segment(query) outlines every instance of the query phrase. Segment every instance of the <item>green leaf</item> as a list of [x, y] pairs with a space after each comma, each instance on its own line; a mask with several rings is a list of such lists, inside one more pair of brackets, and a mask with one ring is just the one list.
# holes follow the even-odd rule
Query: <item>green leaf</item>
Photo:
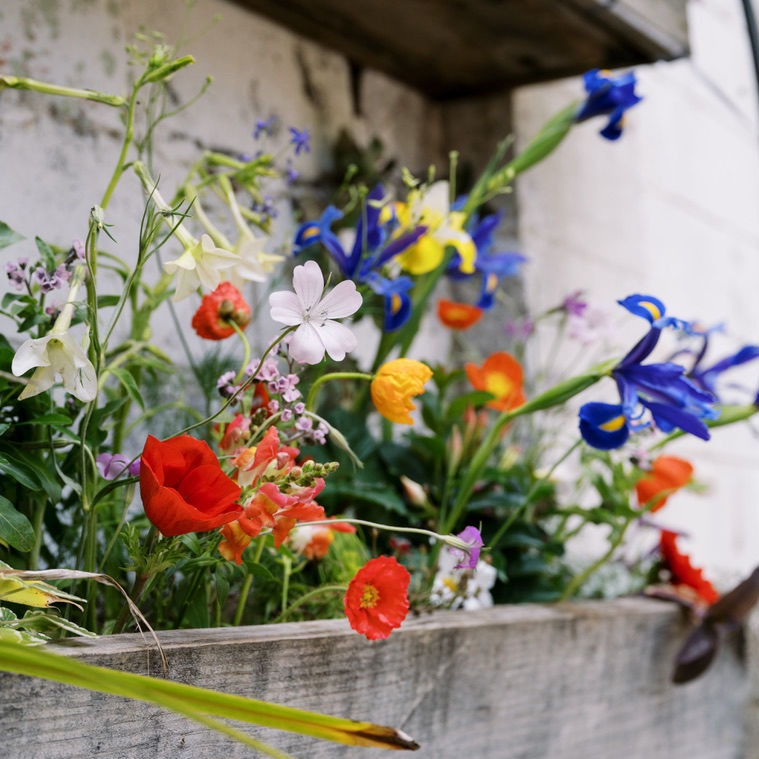
[[[16, 426], [27, 425], [48, 425], [54, 427], [70, 427], [72, 420], [70, 416], [62, 413], [50, 413], [30, 418], [18, 423]], [[1, 435], [4, 430], [0, 430]]]
[[39, 237], [35, 237], [35, 241], [43, 263], [45, 267], [48, 271], [53, 271], [56, 267], [56, 256], [55, 252], [51, 246]]
[[98, 309], [116, 306], [120, 300], [120, 296], [116, 295], [99, 295], [97, 298], [97, 305]]
[[33, 526], [26, 516], [19, 512], [8, 499], [0, 495], [0, 540], [6, 543], [16, 550], [26, 552], [33, 550], [35, 539]]
[[145, 410], [145, 404], [134, 377], [126, 370], [119, 368], [110, 369], [112, 375], [118, 379], [131, 399], [140, 406], [141, 410]]
[[0, 249], [7, 247], [25, 238], [12, 229], [4, 222], [0, 221]]
[[449, 406], [447, 410], [446, 416], [449, 421], [453, 421], [460, 418], [466, 410], [469, 405], [477, 409], [483, 406], [489, 401], [495, 398], [494, 394], [484, 391], [475, 391], [457, 397]]
[[26, 488], [35, 491], [39, 489], [39, 483], [35, 476], [33, 471], [30, 471], [22, 462], [14, 461], [5, 453], [0, 450], [0, 473], [13, 479]]
[[94, 666], [38, 648], [32, 648], [13, 642], [0, 641], [0, 670], [34, 676], [110, 694], [146, 701], [169, 709], [233, 737], [260, 751], [260, 742], [226, 724], [211, 718], [219, 717], [297, 733], [348, 745], [395, 749], [414, 749], [419, 747], [408, 735], [389, 727], [330, 716], [223, 693], [162, 679]]

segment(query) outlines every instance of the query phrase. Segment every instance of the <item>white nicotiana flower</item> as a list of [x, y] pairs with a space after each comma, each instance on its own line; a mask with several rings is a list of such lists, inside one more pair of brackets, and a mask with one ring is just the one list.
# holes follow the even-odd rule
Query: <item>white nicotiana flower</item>
[[15, 353], [11, 367], [12, 373], [16, 376], [21, 376], [31, 369], [37, 368], [19, 396], [20, 400], [35, 396], [49, 389], [60, 375], [65, 390], [84, 402], [90, 402], [96, 398], [98, 390], [97, 374], [87, 355], [88, 338], [85, 337], [80, 345], [69, 331], [74, 309], [74, 302], [83, 274], [83, 270], [73, 278], [67, 301], [50, 332], [43, 337], [26, 340]]
[[210, 235], [204, 233], [199, 241], [192, 240], [186, 244], [184, 253], [177, 259], [164, 263], [164, 270], [170, 274], [177, 274], [176, 290], [172, 300], [179, 301], [190, 295], [200, 287], [210, 291], [214, 290], [222, 281], [221, 271], [232, 268], [239, 260], [239, 256], [225, 249], [217, 247]]
[[303, 265], [296, 266], [293, 273], [293, 292], [283, 291], [272, 293], [269, 298], [272, 319], [288, 326], [297, 326], [289, 342], [290, 357], [301, 363], [316, 364], [322, 360], [326, 351], [333, 360], [342, 361], [346, 354], [355, 349], [358, 341], [350, 329], [334, 320], [347, 317], [356, 312], [362, 303], [362, 298], [351, 279], [341, 282], [325, 295], [323, 274], [315, 261], [308, 261]]
[[262, 249], [266, 238], [254, 236], [246, 226], [240, 229], [240, 235], [235, 250], [237, 260], [229, 271], [228, 280], [239, 287], [243, 281], [262, 282], [266, 281], [269, 273], [273, 270], [274, 266], [282, 260], [283, 256], [267, 253]]

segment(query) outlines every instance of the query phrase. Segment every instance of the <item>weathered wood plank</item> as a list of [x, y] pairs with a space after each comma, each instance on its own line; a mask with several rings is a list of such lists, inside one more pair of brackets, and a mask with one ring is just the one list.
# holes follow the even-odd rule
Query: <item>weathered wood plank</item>
[[[678, 687], [669, 683], [672, 658], [687, 630], [678, 611], [667, 604], [641, 599], [553, 606], [512, 606], [471, 613], [440, 613], [411, 619], [387, 641], [371, 643], [351, 632], [345, 622], [337, 621], [204, 631], [161, 632], [170, 663], [170, 677], [181, 681], [358, 719], [370, 719], [402, 728], [423, 744], [415, 756], [425, 758], [522, 759], [606, 759], [610, 757], [736, 759], [744, 757], [750, 677], [737, 645], [725, 645], [710, 671], [692, 683]], [[250, 750], [175, 716], [129, 701], [12, 675], [0, 675], [0, 726], [6, 759], [56, 759], [104, 756], [134, 759], [185, 756], [195, 759], [250, 756]], [[55, 647], [89, 662], [141, 672], [155, 671], [156, 658], [137, 635], [121, 636]], [[370, 752], [261, 729], [255, 734], [302, 759], [377, 755]]]
[[342, 54], [361, 66], [379, 70], [437, 100], [499, 91], [525, 84], [577, 74], [594, 67], [613, 68], [679, 57], [688, 53], [685, 0], [627, 0], [609, 3], [605, 0], [491, 0], [366, 0], [236, 0], [236, 2]]

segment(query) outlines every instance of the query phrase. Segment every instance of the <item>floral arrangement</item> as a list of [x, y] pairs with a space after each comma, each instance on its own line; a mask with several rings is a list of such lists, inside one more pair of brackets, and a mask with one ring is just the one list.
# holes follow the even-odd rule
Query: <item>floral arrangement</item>
[[[10, 224], [0, 224], [9, 285], [0, 313], [14, 327], [0, 338], [0, 484], [0, 631], [20, 642], [37, 645], [61, 633], [86, 634], [125, 631], [135, 620], [162, 629], [346, 616], [354, 630], [372, 640], [388, 638], [412, 609], [477, 608], [494, 603], [567, 599], [592, 589], [592, 579], [617, 556], [631, 525], [642, 525], [660, 535], [659, 549], [626, 567], [625, 587], [681, 599], [711, 628], [746, 612], [715, 588], [678, 548], [677, 535], [654, 521], [669, 495], [692, 481], [692, 464], [658, 451], [683, 433], [708, 441], [714, 427], [747, 420], [757, 409], [755, 392], [735, 402], [723, 395], [722, 375], [759, 357], [759, 346], [745, 345], [724, 359], [706, 362], [713, 330], [668, 314], [663, 301], [653, 295], [620, 293], [619, 306], [646, 331], [621, 359], [604, 356], [580, 374], [563, 378], [526, 370], [530, 337], [536, 329], [551, 329], [559, 339], [591, 341], [597, 312], [579, 292], [514, 330], [493, 353], [452, 366], [413, 358], [422, 318], [435, 318], [457, 340], [503, 297], [501, 282], [518, 274], [524, 255], [496, 249], [500, 216], [489, 207], [520, 175], [548, 155], [578, 123], [601, 118], [604, 139], [620, 139], [625, 112], [639, 102], [634, 74], [586, 73], [584, 97], [562, 110], [514, 157], [504, 140], [484, 173], [468, 188], [458, 187], [455, 154], [446, 180], [404, 172], [400, 184], [364, 184], [355, 175], [319, 217], [302, 222], [284, 248], [271, 244], [271, 189], [297, 181], [297, 155], [309, 150], [309, 131], [291, 127], [276, 151], [267, 148], [284, 134], [274, 119], [258, 121], [252, 135], [261, 149], [253, 157], [205, 151], [173, 192], [167, 192], [151, 159], [162, 123], [165, 84], [193, 61], [160, 45], [147, 53], [131, 50], [142, 71], [127, 98], [4, 76], [0, 86], [98, 102], [124, 113], [124, 138], [111, 179], [83, 226], [82, 239], [63, 246], [35, 238], [36, 257]], [[138, 240], [111, 249], [107, 207], [129, 172], [139, 178], [146, 200]], [[187, 351], [183, 382], [170, 356], [152, 340], [154, 323], [178, 316], [177, 302], [193, 302], [194, 316], [176, 330]], [[585, 528], [606, 525], [607, 550], [579, 569], [568, 558], [567, 547]], [[376, 355], [364, 365], [353, 357], [359, 343], [353, 328], [361, 320], [375, 324]], [[478, 283], [476, 303], [446, 298], [445, 281]], [[558, 427], [572, 432], [568, 450], [558, 453], [545, 442]], [[576, 461], [569, 496], [561, 492], [558, 466]], [[187, 343], [191, 329], [203, 346], [202, 358]], [[601, 400], [606, 386], [616, 386], [618, 398]], [[74, 582], [66, 592], [52, 581]]]

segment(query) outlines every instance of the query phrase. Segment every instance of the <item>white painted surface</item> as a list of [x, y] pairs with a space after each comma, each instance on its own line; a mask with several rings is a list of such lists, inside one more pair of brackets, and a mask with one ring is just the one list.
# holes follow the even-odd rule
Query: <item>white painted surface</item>
[[[759, 113], [747, 34], [740, 3], [694, 0], [689, 5], [692, 58], [637, 68], [640, 92], [646, 99], [628, 113], [626, 132], [618, 143], [608, 143], [595, 134], [604, 122], [594, 120], [574, 130], [559, 150], [540, 166], [518, 181], [520, 237], [531, 264], [526, 268], [527, 301], [535, 312], [555, 304], [570, 291], [584, 289], [592, 301], [604, 304], [624, 326], [616, 336], [623, 353], [645, 327], [613, 302], [634, 292], [654, 294], [664, 301], [670, 314], [711, 324], [725, 321], [730, 339], [711, 355], [718, 359], [737, 344], [759, 343], [759, 300], [755, 294], [759, 275]], [[731, 430], [717, 430], [708, 445], [694, 439], [679, 441], [670, 451], [691, 459], [706, 493], [679, 493], [659, 515], [666, 523], [691, 533], [682, 543], [718, 582], [759, 565], [759, 439], [748, 427]], [[575, 79], [521, 89], [515, 95], [515, 123], [521, 143], [557, 108], [581, 92], [581, 82]], [[759, 364], [740, 373], [750, 387], [759, 390]]]

